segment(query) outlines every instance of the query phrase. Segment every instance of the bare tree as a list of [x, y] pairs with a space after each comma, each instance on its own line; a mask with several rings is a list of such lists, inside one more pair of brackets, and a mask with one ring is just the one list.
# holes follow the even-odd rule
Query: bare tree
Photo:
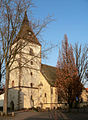
[[[25, 10], [30, 10], [30, 9], [33, 4], [31, 0], [3, 0], [1, 1], [0, 2], [0, 43], [2, 56], [1, 63], [2, 67], [3, 65], [2, 70], [3, 74], [5, 73], [6, 78], [5, 83], [5, 91], [4, 102], [3, 111], [6, 115], [7, 113], [8, 93], [9, 74], [11, 70], [12, 69], [10, 69], [13, 63], [16, 59], [17, 54], [19, 54], [20, 56], [21, 50], [29, 43], [24, 41], [23, 42], [22, 44], [21, 41], [16, 41], [20, 38], [21, 40], [21, 36], [19, 36], [19, 32], [22, 22], [21, 22], [23, 18]], [[32, 28], [35, 32], [35, 33], [34, 37], [39, 35], [43, 28], [44, 29], [47, 25], [47, 24], [51, 22], [52, 21], [51, 17], [47, 17], [43, 22], [41, 25], [38, 21], [37, 24], [31, 22], [26, 24], [30, 24]], [[25, 66], [25, 63], [23, 63], [20, 67]], [[29, 61], [25, 59], [26, 63], [26, 65]]]
[[15, 46], [15, 50], [13, 51], [11, 47], [12, 47], [13, 42], [15, 38], [21, 24], [22, 16], [24, 14], [22, 14], [24, 10], [25, 9], [32, 5], [30, 0], [25, 1], [25, 0], [20, 1], [22, 0], [15, 1], [15, 0], [14, 1], [10, 0], [2, 0], [0, 6], [1, 4], [0, 9], [0, 32], [1, 44], [2, 48], [1, 53], [2, 51], [2, 57], [1, 64], [5, 63], [4, 64], [5, 69], [2, 71], [6, 71], [6, 75], [5, 90], [4, 102], [3, 111], [6, 115], [7, 113], [7, 105], [8, 95], [8, 91], [9, 75], [9, 71], [11, 64], [11, 59], [13, 63], [13, 61], [19, 49], [19, 45], [18, 44]]
[[86, 73], [88, 69], [88, 49], [86, 45], [85, 45], [83, 49], [81, 45], [79, 46], [76, 42], [75, 47], [74, 49], [75, 53], [76, 64], [79, 76], [81, 83], [85, 85], [88, 80], [86, 77], [87, 77], [86, 74]]

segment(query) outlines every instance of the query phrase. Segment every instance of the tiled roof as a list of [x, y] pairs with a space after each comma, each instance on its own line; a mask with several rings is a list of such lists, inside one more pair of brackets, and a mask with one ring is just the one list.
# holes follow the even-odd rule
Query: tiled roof
[[88, 88], [85, 88], [87, 92], [88, 92]]
[[24, 18], [19, 32], [18, 33], [17, 38], [16, 36], [16, 40], [23, 39], [36, 44], [41, 45], [35, 35], [30, 24], [29, 23], [28, 16], [27, 18], [27, 13], [25, 12]]
[[51, 66], [43, 64], [41, 64], [41, 72], [45, 78], [51, 86], [55, 86], [56, 76], [56, 67]]

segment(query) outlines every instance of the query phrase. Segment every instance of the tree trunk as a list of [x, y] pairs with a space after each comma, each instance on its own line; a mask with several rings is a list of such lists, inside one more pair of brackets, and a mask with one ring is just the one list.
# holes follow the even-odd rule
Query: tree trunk
[[70, 102], [69, 104], [69, 108], [72, 108], [73, 106], [73, 102]]
[[3, 112], [6, 116], [7, 115], [7, 111], [8, 103], [8, 89], [9, 77], [9, 69], [7, 65], [6, 67], [6, 75], [5, 88], [4, 101], [3, 108]]

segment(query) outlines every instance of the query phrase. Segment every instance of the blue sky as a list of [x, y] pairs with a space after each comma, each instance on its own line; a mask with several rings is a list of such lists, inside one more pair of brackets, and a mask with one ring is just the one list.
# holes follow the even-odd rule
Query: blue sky
[[[53, 44], [57, 44], [59, 47], [61, 44], [61, 42], [64, 38], [64, 34], [67, 34], [69, 43], [71, 43], [74, 47], [74, 45], [76, 42], [83, 45], [86, 44], [87, 44], [88, 38], [88, 0], [34, 0], [34, 1], [36, 7], [32, 9], [34, 17], [38, 19], [42, 19], [46, 17], [48, 14], [54, 16], [52, 17], [56, 20], [51, 23], [50, 23], [46, 29], [43, 33], [42, 35], [43, 35], [44, 40], [50, 43], [51, 42]], [[56, 66], [58, 55], [58, 48], [54, 48], [50, 53], [49, 52], [48, 59], [42, 61], [43, 63], [48, 64], [54, 66]]]

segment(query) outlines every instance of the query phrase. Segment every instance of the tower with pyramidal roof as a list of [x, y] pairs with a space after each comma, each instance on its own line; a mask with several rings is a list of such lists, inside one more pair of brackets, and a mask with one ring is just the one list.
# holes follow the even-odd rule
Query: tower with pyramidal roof
[[[51, 108], [53, 103], [57, 102], [57, 98], [55, 94], [55, 88], [54, 86], [55, 77], [54, 78], [53, 76], [54, 80], [52, 78], [50, 74], [52, 74], [52, 69], [53, 71], [55, 76], [55, 72], [56, 68], [47, 66], [48, 65], [42, 65], [41, 62], [41, 45], [35, 35], [29, 22], [26, 11], [24, 17], [24, 18], [19, 32], [14, 42], [13, 47], [15, 47], [15, 44], [19, 44], [20, 48], [19, 52], [16, 56], [15, 60], [11, 68], [9, 84], [8, 95], [8, 107], [13, 110], [15, 109], [16, 110], [24, 108], [40, 107], [44, 108], [49, 107]], [[45, 70], [49, 70], [47, 72], [43, 71]], [[51, 73], [48, 72], [50, 71]], [[50, 75], [50, 79], [49, 77]], [[51, 78], [52, 80], [50, 80]], [[47, 69], [48, 68], [50, 69]]]

